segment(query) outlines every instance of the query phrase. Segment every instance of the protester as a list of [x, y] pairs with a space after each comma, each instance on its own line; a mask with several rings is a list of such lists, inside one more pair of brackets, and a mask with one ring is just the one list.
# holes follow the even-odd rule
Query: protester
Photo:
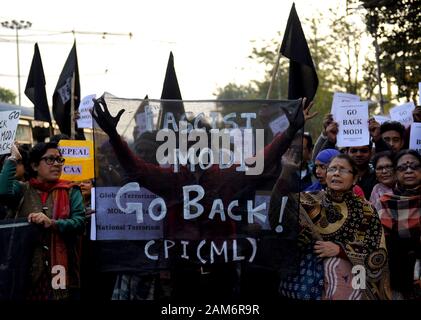
[[[80, 190], [68, 182], [60, 180], [61, 171], [64, 160], [56, 144], [42, 142], [34, 146], [30, 153], [29, 160], [31, 167], [30, 178], [29, 182], [23, 183], [14, 179], [16, 172], [16, 164], [22, 158], [17, 148], [13, 145], [11, 155], [6, 161], [0, 176], [0, 194], [9, 197], [16, 202], [21, 202], [14, 217], [27, 217], [28, 222], [36, 224], [44, 229], [41, 239], [34, 239], [36, 246], [32, 261], [32, 267], [30, 272], [31, 284], [26, 294], [26, 298], [32, 300], [54, 300], [75, 298], [78, 294], [79, 282], [79, 267], [78, 236], [84, 232], [84, 210], [82, 196]], [[60, 281], [53, 277], [59, 269], [57, 276], [62, 277]]]
[[380, 125], [375, 119], [369, 119], [369, 130], [372, 140], [375, 144], [375, 151], [376, 153], [389, 150], [395, 153], [399, 152], [403, 148], [406, 143], [405, 138], [406, 135], [405, 128], [402, 124], [396, 121], [387, 121]]
[[[357, 183], [364, 192], [364, 197], [369, 200], [371, 192], [375, 184], [377, 183], [374, 171], [370, 166], [370, 161], [372, 154], [372, 145], [371, 141], [368, 145], [362, 146], [346, 147], [345, 151], [356, 163], [358, 170], [358, 178]], [[321, 150], [328, 149], [335, 149], [336, 147], [337, 136], [339, 129], [338, 123], [333, 120], [332, 115], [325, 116], [324, 125], [326, 128], [323, 135], [325, 135], [326, 139], [321, 136], [314, 151], [320, 152]]]
[[416, 292], [420, 292], [421, 286], [419, 264], [417, 264], [417, 269], [415, 269], [417, 259], [421, 259], [421, 157], [415, 150], [402, 150], [395, 157], [393, 163], [396, 174], [397, 184], [392, 194], [385, 193], [380, 199], [381, 205], [380, 215], [381, 221], [385, 231], [387, 248], [389, 253], [389, 265], [390, 269], [391, 285], [393, 292], [393, 298], [398, 300], [420, 298], [416, 296]]
[[[320, 152], [315, 159], [315, 168], [314, 172], [316, 177], [318, 180], [310, 186], [304, 191], [318, 191], [326, 189], [326, 173], [327, 175], [326, 169], [332, 158], [341, 153], [335, 149], [325, 149]], [[358, 185], [354, 185], [353, 190], [354, 194], [364, 199], [364, 193], [362, 189]]]
[[[357, 196], [351, 190], [358, 177], [358, 169], [353, 160], [347, 154], [340, 154], [333, 157], [328, 165], [326, 178], [327, 186], [326, 190], [314, 192], [301, 192], [299, 198], [299, 233], [296, 237], [296, 244], [291, 246], [298, 249], [296, 264], [291, 265], [289, 274], [284, 275], [280, 287], [280, 292], [289, 297], [300, 297], [304, 299], [312, 294], [310, 290], [317, 291], [317, 280], [321, 273], [319, 269], [305, 270], [307, 263], [318, 264], [308, 253], [311, 246], [317, 258], [323, 258], [323, 289], [320, 289], [320, 298], [330, 300], [387, 299], [391, 296], [388, 290], [387, 256], [381, 224], [377, 214], [367, 201]], [[279, 211], [282, 197], [290, 193], [290, 186], [285, 183], [285, 179], [297, 168], [297, 157], [292, 153], [287, 153], [283, 160], [283, 170], [272, 192], [270, 210], [270, 215], [276, 216]], [[363, 266], [366, 271], [366, 287], [353, 288], [353, 267]], [[292, 209], [285, 213], [287, 221], [294, 221], [293, 215], [298, 215], [295, 205], [289, 205]], [[307, 286], [300, 286], [301, 282], [304, 278], [309, 281]], [[287, 200], [296, 203], [297, 197], [290, 196]], [[287, 232], [289, 241], [285, 243], [291, 245], [291, 232]], [[289, 228], [294, 228], [294, 223], [290, 224]], [[308, 277], [307, 271], [314, 277]]]
[[376, 153], [372, 160], [372, 162], [376, 175], [377, 181], [380, 181], [374, 187], [371, 194], [370, 198], [370, 202], [379, 213], [381, 208], [380, 199], [384, 194], [393, 192], [393, 187], [395, 186], [396, 180], [393, 164], [393, 157], [391, 151], [384, 151], [379, 153]]

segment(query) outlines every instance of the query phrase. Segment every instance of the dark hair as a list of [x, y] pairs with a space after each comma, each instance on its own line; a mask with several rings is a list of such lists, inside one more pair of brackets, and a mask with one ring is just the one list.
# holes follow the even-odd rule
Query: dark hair
[[137, 154], [144, 160], [149, 163], [158, 164], [156, 160], [156, 152], [159, 147], [162, 143], [162, 142], [156, 140], [157, 131], [150, 132], [146, 131], [141, 134], [134, 142], [134, 149]]
[[307, 141], [307, 149], [310, 150], [313, 148], [313, 141], [311, 136], [310, 133], [306, 132], [304, 132], [303, 135], [303, 139], [306, 139]]
[[399, 151], [395, 156], [393, 160], [393, 164], [396, 169], [396, 167], [398, 162], [401, 157], [408, 154], [414, 156], [421, 164], [421, 155], [416, 151], [412, 149], [405, 149], [400, 151]]
[[329, 166], [331, 162], [335, 159], [342, 159], [348, 161], [348, 162], [350, 165], [351, 166], [353, 175], [355, 176], [358, 174], [358, 170], [357, 166], [355, 162], [348, 154], [343, 154], [341, 153], [337, 155], [331, 158], [331, 159], [327, 166]]
[[393, 164], [393, 155], [392, 151], [383, 151], [378, 153], [377, 153], [372, 157], [371, 162], [374, 168], [378, 167], [377, 166], [377, 162], [382, 158], [388, 158]]
[[402, 139], [405, 133], [405, 128], [400, 122], [394, 121], [385, 121], [380, 127], [380, 133], [383, 134], [384, 132], [391, 131], [397, 131]]
[[[41, 157], [46, 153], [48, 149], [55, 149], [59, 150], [58, 145], [56, 142], [50, 142], [46, 143], [44, 142], [40, 142], [33, 147], [29, 154], [29, 163], [38, 165], [41, 160]], [[30, 176], [32, 177], [36, 177], [37, 173], [30, 166]], [[60, 154], [61, 156], [61, 154], [60, 150]]]

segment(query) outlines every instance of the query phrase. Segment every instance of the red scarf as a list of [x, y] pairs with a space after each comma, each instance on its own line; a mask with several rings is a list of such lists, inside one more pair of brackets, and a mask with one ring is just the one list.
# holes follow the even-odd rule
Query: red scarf
[[[70, 218], [70, 206], [69, 191], [73, 184], [67, 181], [62, 180], [58, 180], [55, 182], [41, 182], [34, 178], [30, 178], [29, 184], [36, 189], [40, 191], [41, 200], [43, 205], [45, 204], [49, 195], [51, 194], [53, 207], [52, 210], [52, 219], [57, 220]], [[60, 265], [64, 267], [66, 271], [66, 275], [67, 283], [69, 283], [68, 278], [69, 271], [68, 266], [68, 253], [65, 241], [63, 239], [57, 231], [51, 231], [51, 267], [55, 265]]]

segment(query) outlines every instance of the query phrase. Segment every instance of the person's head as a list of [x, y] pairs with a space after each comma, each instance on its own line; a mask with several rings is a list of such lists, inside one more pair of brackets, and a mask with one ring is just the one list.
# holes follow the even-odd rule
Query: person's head
[[406, 189], [412, 189], [421, 185], [421, 155], [414, 150], [407, 149], [399, 152], [395, 157], [393, 162], [395, 169], [397, 181], [400, 186]]
[[340, 153], [338, 150], [334, 149], [325, 149], [318, 153], [318, 154], [315, 159], [315, 175], [316, 177], [322, 185], [326, 185], [326, 170], [328, 165], [332, 158]]
[[375, 170], [377, 180], [387, 186], [392, 187], [395, 185], [396, 180], [393, 163], [393, 157], [391, 151], [386, 151], [377, 153], [373, 156], [372, 161], [373, 166]]
[[386, 121], [388, 122], [384, 122], [380, 127], [380, 130], [381, 136], [385, 142], [389, 145], [393, 152], [397, 152], [401, 150], [404, 144], [404, 139], [405, 127], [400, 123], [396, 121]]
[[162, 142], [156, 140], [157, 131], [149, 132], [149, 131], [144, 132], [135, 140], [134, 147], [137, 155], [147, 162], [157, 164], [156, 156], [156, 152], [158, 148]]
[[363, 170], [367, 169], [371, 158], [372, 152], [372, 146], [371, 141], [369, 145], [354, 147], [347, 147], [347, 153], [355, 162], [359, 170]]
[[36, 178], [42, 182], [55, 182], [61, 177], [62, 167], [64, 163], [64, 159], [61, 154], [58, 148], [57, 143], [47, 142], [49, 143], [42, 142], [35, 145], [32, 149], [29, 156], [29, 159], [31, 170], [30, 176]]
[[356, 183], [358, 170], [356, 165], [352, 158], [346, 154], [338, 154], [332, 158], [327, 168], [326, 181], [328, 187], [332, 190], [339, 192], [344, 192], [352, 190], [354, 184]]
[[302, 144], [303, 151], [302, 155], [303, 159], [303, 163], [307, 163], [311, 159], [311, 155], [313, 147], [313, 143], [311, 135], [307, 132], [306, 131], [303, 135], [303, 146]]
[[81, 181], [78, 184], [81, 190], [82, 194], [85, 199], [90, 199], [91, 194], [91, 190], [93, 186], [93, 181], [92, 179], [89, 179]]

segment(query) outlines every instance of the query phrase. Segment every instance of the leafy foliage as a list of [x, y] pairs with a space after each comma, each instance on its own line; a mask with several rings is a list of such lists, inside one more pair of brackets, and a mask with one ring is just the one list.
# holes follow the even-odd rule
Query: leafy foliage
[[0, 101], [7, 103], [14, 104], [16, 103], [16, 94], [12, 91], [8, 89], [1, 87], [0, 88]]
[[[319, 85], [315, 99], [314, 110], [319, 112], [318, 116], [307, 124], [306, 131], [310, 132], [314, 138], [320, 133], [323, 116], [330, 111], [333, 94], [336, 90], [357, 94], [366, 99], [373, 99], [376, 84], [374, 62], [367, 56], [362, 63], [361, 50], [361, 39], [365, 32], [362, 27], [363, 23], [357, 24], [349, 20], [345, 13], [341, 16], [339, 7], [331, 10], [329, 16], [315, 13], [311, 19], [306, 19], [302, 21], [308, 43], [319, 79]], [[265, 71], [264, 79], [260, 81], [254, 80], [247, 85], [238, 85], [231, 83], [222, 88], [218, 88], [216, 95], [218, 99], [243, 99], [266, 98], [278, 52], [282, 39], [282, 35], [279, 31], [277, 37], [258, 47], [254, 47], [249, 58], [256, 61], [264, 67]], [[281, 57], [276, 77], [270, 98], [277, 99], [286, 99], [288, 94], [288, 76], [289, 64], [288, 59]], [[324, 35], [321, 31], [324, 27], [328, 27], [329, 33]]]
[[354, 0], [349, 2], [360, 3], [367, 9], [366, 19], [366, 23], [372, 35], [377, 35], [379, 39], [380, 50], [381, 54], [380, 59], [383, 73], [398, 87], [398, 97], [404, 97], [408, 102], [412, 99], [415, 103], [418, 90], [418, 82], [421, 82], [421, 31], [420, 27], [421, 23], [421, 0], [362, 0], [358, 1]]

